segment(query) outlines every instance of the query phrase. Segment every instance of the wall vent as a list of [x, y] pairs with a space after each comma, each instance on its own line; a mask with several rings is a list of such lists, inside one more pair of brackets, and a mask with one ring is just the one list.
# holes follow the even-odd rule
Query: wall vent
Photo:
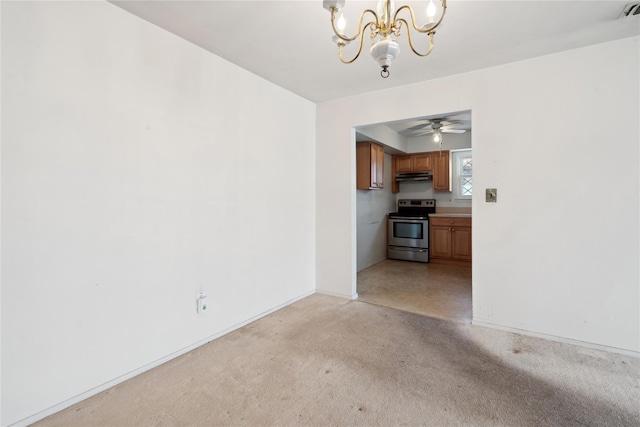
[[624, 6], [623, 10], [619, 17], [619, 19], [640, 15], [640, 2], [633, 2], [635, 3], [630, 3]]

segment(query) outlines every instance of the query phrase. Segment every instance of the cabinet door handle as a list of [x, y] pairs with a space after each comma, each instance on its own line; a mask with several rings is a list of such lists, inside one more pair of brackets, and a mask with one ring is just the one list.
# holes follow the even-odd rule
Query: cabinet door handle
[[452, 232], [455, 232], [455, 229], [451, 229]]

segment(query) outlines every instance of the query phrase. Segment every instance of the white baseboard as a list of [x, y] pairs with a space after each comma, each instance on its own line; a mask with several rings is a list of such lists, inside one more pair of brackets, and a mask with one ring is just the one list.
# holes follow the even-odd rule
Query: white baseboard
[[167, 362], [191, 351], [218, 338], [236, 330], [308, 296], [312, 295], [316, 291], [309, 291], [273, 308], [206, 338], [150, 363], [89, 390], [35, 414], [10, 425], [10, 427], [25, 427], [56, 413], [97, 394]]
[[354, 300], [358, 298], [358, 294], [356, 293], [350, 295], [348, 294], [337, 293], [329, 291], [321, 290], [316, 290], [315, 293], [320, 294], [337, 297], [340, 298]]
[[587, 342], [541, 333], [495, 324], [479, 320], [473, 319], [472, 325], [475, 326], [485, 327], [502, 331], [554, 341], [583, 347], [598, 350], [640, 358], [640, 352], [593, 343]]

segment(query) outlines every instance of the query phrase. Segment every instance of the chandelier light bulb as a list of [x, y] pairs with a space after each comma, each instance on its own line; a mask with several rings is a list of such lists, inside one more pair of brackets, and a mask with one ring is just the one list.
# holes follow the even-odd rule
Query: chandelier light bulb
[[346, 20], [342, 12], [340, 12], [336, 24], [337, 29], [341, 32], [339, 33], [344, 33], [344, 31], [346, 27]]
[[380, 19], [385, 22], [390, 22], [391, 18], [391, 17], [387, 15], [387, 2], [389, 6], [389, 15], [393, 14], [394, 10], [394, 1], [392, 0], [378, 0], [377, 7], [377, 12]]
[[436, 12], [436, 8], [434, 3], [433, 0], [430, 0], [427, 9], [428, 23], [433, 23], [435, 19]]

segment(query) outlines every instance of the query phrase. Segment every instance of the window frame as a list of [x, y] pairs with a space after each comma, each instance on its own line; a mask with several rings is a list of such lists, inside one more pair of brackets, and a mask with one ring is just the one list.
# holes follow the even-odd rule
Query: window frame
[[[463, 161], [467, 159], [473, 160], [472, 151], [471, 149], [464, 149], [462, 150], [457, 150], [453, 153], [455, 157], [455, 174], [453, 174], [454, 180], [454, 199], [462, 201], [471, 201], [473, 196], [473, 162], [472, 165], [472, 171], [470, 175], [466, 174], [462, 174], [463, 166]], [[471, 181], [472, 195], [462, 195], [462, 177], [471, 177]]]

